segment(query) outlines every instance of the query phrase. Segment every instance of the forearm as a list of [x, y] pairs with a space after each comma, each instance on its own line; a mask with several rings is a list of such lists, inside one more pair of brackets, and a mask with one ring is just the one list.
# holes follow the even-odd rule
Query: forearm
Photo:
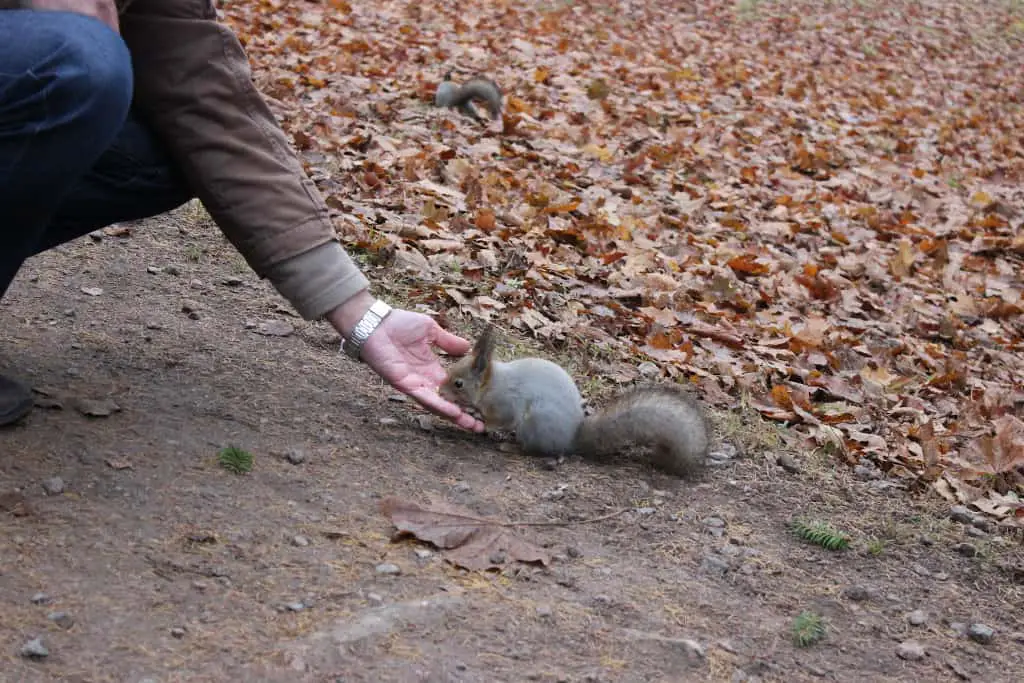
[[288, 139], [251, 80], [247, 57], [233, 32], [217, 22], [211, 3], [192, 0], [134, 0], [122, 18], [122, 32], [131, 50], [136, 74], [136, 104], [165, 142], [214, 221], [259, 276], [268, 278], [306, 320], [320, 317], [368, 286], [368, 282], [339, 244], [325, 204], [304, 170]]

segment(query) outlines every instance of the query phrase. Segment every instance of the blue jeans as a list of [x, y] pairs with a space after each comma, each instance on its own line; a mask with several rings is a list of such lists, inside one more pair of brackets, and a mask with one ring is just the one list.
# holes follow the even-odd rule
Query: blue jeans
[[133, 76], [130, 56], [122, 38], [99, 20], [79, 14], [47, 11], [0, 10], [0, 298], [24, 262], [28, 257], [113, 223], [156, 215], [180, 206], [193, 196], [177, 166], [147, 124], [132, 111]]

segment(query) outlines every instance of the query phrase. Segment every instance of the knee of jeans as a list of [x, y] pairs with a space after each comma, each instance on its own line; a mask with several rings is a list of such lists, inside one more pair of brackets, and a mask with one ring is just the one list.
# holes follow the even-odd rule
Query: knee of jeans
[[62, 106], [64, 115], [73, 118], [83, 118], [103, 131], [116, 132], [123, 124], [131, 104], [133, 92], [133, 77], [131, 59], [127, 47], [119, 35], [101, 22], [90, 17], [68, 15], [69, 30], [62, 32], [61, 41], [52, 54], [50, 75], [54, 77], [55, 97], [50, 106]]

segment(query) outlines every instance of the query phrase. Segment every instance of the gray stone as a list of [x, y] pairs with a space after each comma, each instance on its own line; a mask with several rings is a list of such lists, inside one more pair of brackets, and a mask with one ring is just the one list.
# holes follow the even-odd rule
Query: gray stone
[[422, 560], [428, 559], [433, 556], [433, 552], [427, 549], [423, 548], [416, 548], [414, 551], [417, 557]]
[[976, 547], [969, 543], [958, 543], [953, 548], [957, 553], [965, 557], [974, 557], [977, 553]]
[[48, 619], [63, 629], [70, 629], [74, 624], [73, 618], [67, 613], [63, 611], [55, 611], [47, 615]]
[[994, 629], [982, 623], [972, 623], [967, 630], [967, 636], [974, 641], [983, 644], [987, 644], [991, 642], [994, 637], [995, 633]]
[[847, 586], [842, 590], [843, 597], [856, 602], [865, 601], [871, 597], [870, 592], [867, 588], [857, 585], [853, 585]]
[[185, 628], [181, 627], [171, 627], [170, 632], [171, 636], [175, 638], [182, 638], [185, 636], [186, 632]]
[[50, 653], [43, 643], [41, 638], [37, 637], [26, 642], [22, 647], [20, 651], [20, 656], [28, 658], [46, 658]]
[[986, 538], [989, 534], [983, 529], [979, 528], [976, 526], [970, 526], [965, 529], [966, 535], [975, 538]]
[[286, 454], [286, 458], [288, 462], [294, 465], [302, 464], [306, 459], [305, 453], [299, 449], [290, 449]]
[[974, 520], [974, 515], [966, 506], [958, 505], [950, 508], [950, 518], [958, 522], [966, 524], [972, 524]]
[[914, 626], [920, 626], [926, 623], [927, 619], [927, 615], [921, 610], [915, 610], [907, 614], [906, 618], [908, 623]]
[[536, 614], [540, 617], [545, 618], [549, 618], [553, 616], [553, 612], [552, 608], [548, 605], [541, 605], [536, 608]]
[[902, 659], [909, 661], [918, 661], [924, 658], [926, 654], [924, 646], [916, 641], [908, 640], [901, 643], [897, 648], [897, 655]]
[[304, 536], [300, 535], [296, 535], [292, 537], [291, 541], [294, 546], [301, 547], [306, 547], [310, 545], [309, 539]]
[[47, 479], [42, 482], [42, 486], [48, 495], [59, 495], [65, 491], [65, 483], [62, 478], [55, 476]]
[[32, 596], [31, 601], [34, 604], [45, 604], [50, 602], [50, 596], [43, 592], [38, 592]]
[[389, 575], [396, 575], [401, 574], [401, 569], [398, 565], [391, 563], [383, 563], [376, 566], [375, 570], [378, 574]]
[[299, 612], [305, 609], [306, 605], [302, 602], [293, 602], [286, 605], [286, 609], [292, 612]]
[[701, 569], [704, 573], [723, 575], [727, 573], [730, 569], [730, 565], [728, 561], [718, 556], [709, 554], [704, 556], [701, 563]]

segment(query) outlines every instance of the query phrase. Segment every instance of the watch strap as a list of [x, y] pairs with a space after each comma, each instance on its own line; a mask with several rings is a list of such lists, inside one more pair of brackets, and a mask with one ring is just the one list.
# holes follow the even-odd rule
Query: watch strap
[[378, 298], [370, 307], [355, 326], [349, 337], [343, 340], [342, 349], [348, 356], [358, 361], [361, 360], [361, 349], [365, 342], [392, 310], [392, 307]]

